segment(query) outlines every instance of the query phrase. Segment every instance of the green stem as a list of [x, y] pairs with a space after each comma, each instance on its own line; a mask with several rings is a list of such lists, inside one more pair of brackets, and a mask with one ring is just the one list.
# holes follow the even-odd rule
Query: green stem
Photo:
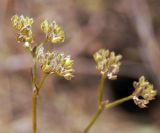
[[49, 74], [43, 74], [42, 78], [38, 86], [38, 91], [42, 88], [45, 81], [48, 75]]
[[38, 90], [36, 85], [37, 69], [36, 63], [36, 59], [37, 58], [33, 57], [33, 61], [32, 76], [32, 131], [33, 133], [37, 133], [37, 102]]
[[93, 125], [103, 111], [105, 106], [100, 106], [102, 107], [99, 107], [97, 111], [89, 123], [84, 130], [83, 133], [87, 133], [89, 130]]
[[103, 111], [105, 107], [103, 103], [103, 99], [104, 89], [105, 88], [104, 85], [105, 87], [106, 76], [102, 75], [101, 78], [101, 79], [98, 90], [98, 107], [99, 107], [97, 111], [89, 123], [84, 130], [83, 133], [87, 133], [89, 130], [93, 125]]
[[40, 82], [38, 86], [37, 83], [37, 69], [36, 62], [36, 58], [33, 57], [33, 61], [32, 76], [32, 88], [33, 88], [32, 92], [33, 90], [32, 95], [32, 131], [33, 133], [37, 133], [37, 99], [39, 92], [39, 91], [42, 87], [44, 83], [46, 78], [48, 75], [49, 74], [44, 74], [41, 81]]
[[34, 87], [36, 85], [36, 81], [37, 71], [36, 59], [37, 58], [33, 57], [33, 62], [32, 75], [32, 86]]
[[32, 99], [32, 131], [33, 133], [37, 133], [37, 95], [33, 90]]
[[104, 88], [106, 80], [106, 76], [102, 75], [101, 78], [101, 79], [98, 91], [98, 105], [100, 106], [102, 104], [104, 91], [105, 86]]
[[[37, 133], [37, 99], [39, 92], [40, 88], [42, 87], [47, 76], [47, 74], [44, 75], [39, 85], [37, 85], [37, 68], [36, 59], [35, 50], [32, 50], [31, 53], [32, 53], [33, 61], [32, 76], [32, 89], [33, 87], [32, 94], [32, 131], [33, 133]], [[42, 46], [47, 43], [47, 40], [46, 40], [39, 45]]]
[[110, 103], [106, 104], [105, 108], [108, 109], [112, 108], [118, 105], [127, 101], [131, 100], [133, 97], [131, 94], [130, 96], [128, 96], [124, 98], [120, 99]]
[[104, 106], [102, 101], [101, 106], [100, 105], [97, 111], [93, 117], [90, 122], [84, 130], [83, 133], [88, 133], [89, 130], [93, 125], [98, 118], [105, 108], [108, 109], [109, 109], [118, 105], [127, 101], [131, 100], [133, 97], [132, 95], [128, 96], [124, 98], [117, 100], [111, 103], [109, 103], [105, 106]]

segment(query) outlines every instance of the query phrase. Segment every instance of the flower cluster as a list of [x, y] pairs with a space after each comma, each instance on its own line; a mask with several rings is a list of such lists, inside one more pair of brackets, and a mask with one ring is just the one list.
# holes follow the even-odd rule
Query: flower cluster
[[146, 77], [142, 76], [140, 77], [138, 82], [135, 81], [133, 84], [133, 85], [135, 89], [134, 93], [133, 94], [133, 99], [136, 105], [137, 105], [141, 108], [143, 108], [147, 107], [146, 105], [150, 102], [148, 101], [155, 99], [155, 97], [157, 93], [158, 92], [154, 90], [153, 85], [148, 82], [145, 78]]
[[48, 74], [53, 74], [64, 77], [65, 79], [70, 80], [73, 76], [73, 71], [74, 73], [73, 66], [73, 60], [71, 60], [70, 56], [65, 56], [64, 54], [60, 53], [52, 52], [48, 52], [44, 53], [44, 48], [42, 47], [38, 49], [37, 54], [37, 58], [41, 66], [43, 72], [47, 73]]
[[11, 19], [13, 27], [20, 32], [18, 34], [17, 40], [19, 43], [22, 42], [26, 44], [27, 45], [28, 43], [28, 45], [33, 42], [32, 31], [32, 29], [33, 19], [28, 17], [24, 17], [23, 15], [20, 16], [14, 15]]
[[57, 22], [53, 21], [52, 23], [49, 23], [49, 21], [45, 20], [41, 23], [41, 30], [46, 34], [46, 38], [48, 42], [55, 43], [65, 42], [64, 41], [64, 32], [60, 26], [55, 23]]
[[103, 75], [105, 75], [109, 78], [107, 79], [116, 79], [117, 77], [117, 73], [119, 72], [119, 68], [121, 64], [120, 59], [121, 61], [122, 57], [121, 55], [115, 55], [115, 53], [113, 52], [108, 51], [110, 50], [101, 49], [100, 50], [96, 52], [93, 56], [95, 61], [97, 64], [96, 68], [97, 68], [99, 72]]
[[18, 34], [17, 41], [19, 42], [23, 42], [25, 47], [31, 52], [33, 57], [37, 59], [41, 66], [42, 71], [45, 73], [49, 74], [53, 74], [64, 77], [65, 79], [70, 80], [73, 76], [73, 60], [71, 60], [70, 56], [65, 56], [65, 55], [61, 53], [51, 52], [45, 52], [44, 54], [44, 43], [50, 42], [53, 43], [57, 43], [64, 42], [64, 32], [62, 28], [59, 25], [58, 26], [54, 20], [52, 23], [50, 23], [46, 20], [44, 20], [41, 24], [41, 30], [46, 34], [46, 38], [44, 42], [41, 43], [33, 48], [32, 48], [30, 44], [33, 43], [32, 30], [33, 19], [28, 17], [24, 17], [23, 15], [19, 16], [18, 15], [14, 15], [11, 19], [12, 24], [15, 29], [18, 30]]

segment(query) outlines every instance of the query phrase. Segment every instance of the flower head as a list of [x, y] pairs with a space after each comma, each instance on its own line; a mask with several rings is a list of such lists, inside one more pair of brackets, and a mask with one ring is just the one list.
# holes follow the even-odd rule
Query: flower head
[[43, 72], [50, 74], [53, 74], [64, 77], [65, 79], [70, 80], [73, 76], [73, 71], [74, 73], [73, 66], [73, 60], [70, 59], [70, 56], [65, 56], [64, 54], [60, 53], [52, 52], [48, 52], [44, 53], [43, 51], [43, 47], [39, 48], [39, 49], [37, 53], [37, 57], [40, 64]]
[[138, 82], [135, 81], [133, 84], [133, 85], [135, 89], [134, 93], [133, 94], [133, 99], [136, 105], [137, 105], [141, 108], [143, 108], [147, 107], [146, 104], [148, 104], [150, 100], [156, 99], [155, 98], [156, 94], [157, 96], [157, 91], [154, 90], [153, 85], [148, 82], [145, 78], [146, 77], [142, 76], [140, 77]]
[[29, 42], [29, 44], [33, 42], [32, 31], [32, 29], [33, 19], [28, 17], [24, 17], [23, 15], [19, 16], [15, 15], [11, 18], [12, 25], [15, 29], [19, 31], [17, 39], [18, 42], [23, 42], [27, 45], [26, 46], [28, 45]]
[[64, 32], [62, 28], [58, 25], [57, 25], [55, 21], [54, 21], [51, 23], [48, 22], [50, 21], [44, 20], [41, 24], [41, 29], [46, 35], [47, 41], [53, 43], [57, 43], [64, 42], [64, 37], [65, 39], [64, 35]]
[[103, 75], [105, 75], [109, 78], [107, 79], [116, 79], [117, 77], [117, 73], [119, 72], [119, 68], [121, 64], [120, 59], [121, 61], [122, 57], [121, 55], [115, 55], [115, 53], [113, 52], [108, 51], [110, 50], [101, 49], [100, 50], [96, 52], [93, 56], [95, 61], [97, 64], [96, 68], [97, 68], [99, 72]]

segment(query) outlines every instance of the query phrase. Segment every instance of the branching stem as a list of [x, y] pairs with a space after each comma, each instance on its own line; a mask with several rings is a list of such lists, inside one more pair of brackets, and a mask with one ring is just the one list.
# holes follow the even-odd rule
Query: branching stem
[[40, 82], [38, 86], [37, 83], [37, 68], [36, 63], [36, 59], [33, 55], [33, 61], [32, 76], [32, 131], [33, 133], [37, 133], [37, 100], [39, 92], [39, 91], [42, 87], [48, 74], [44, 74], [41, 81]]
[[133, 97], [132, 95], [126, 97], [115, 101], [110, 103], [108, 103], [103, 100], [104, 88], [106, 80], [106, 77], [104, 76], [102, 76], [101, 79], [98, 92], [98, 107], [97, 111], [94, 116], [93, 116], [91, 120], [84, 130], [83, 129], [83, 133], [88, 133], [88, 132], [90, 129], [94, 124], [104, 110], [105, 109], [109, 109], [114, 107], [118, 105], [127, 101], [131, 100]]
[[131, 94], [130, 96], [128, 96], [123, 98], [110, 103], [106, 104], [105, 108], [108, 109], [112, 108], [118, 105], [127, 101], [131, 100], [133, 97]]

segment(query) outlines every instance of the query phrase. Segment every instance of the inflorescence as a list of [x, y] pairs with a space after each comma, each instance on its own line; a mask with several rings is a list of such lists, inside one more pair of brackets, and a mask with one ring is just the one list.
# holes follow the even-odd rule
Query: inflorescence
[[133, 84], [133, 85], [135, 89], [135, 91], [133, 93], [133, 97], [134, 103], [140, 107], [140, 108], [144, 108], [148, 106], [146, 106], [149, 102], [150, 101], [156, 98], [154, 97], [157, 95], [157, 91], [155, 89], [154, 91], [153, 85], [148, 82], [145, 78], [146, 77], [142, 76], [140, 77], [138, 82], [135, 81]]
[[[36, 58], [40, 64], [42, 71], [46, 74], [54, 74], [58, 76], [61, 76], [68, 80], [70, 80], [73, 76], [74, 69], [73, 71], [73, 59], [72, 61], [70, 55], [67, 55], [67, 56], [62, 53], [58, 53], [54, 51], [50, 52], [44, 52], [44, 46], [43, 42], [37, 46], [33, 48], [31, 45], [31, 43], [33, 43], [32, 29], [33, 19], [28, 17], [24, 17], [23, 15], [19, 16], [18, 15], [14, 15], [11, 19], [13, 27], [17, 30], [18, 30], [18, 34], [17, 41], [25, 44], [22, 45], [29, 50]], [[51, 23], [50, 24], [48, 20], [44, 20], [41, 24], [41, 30], [45, 33], [46, 37], [44, 42], [46, 43], [50, 42], [54, 44], [65, 42], [64, 41], [65, 38], [63, 29], [54, 21]], [[36, 47], [36, 51], [35, 49]]]
[[122, 59], [122, 55], [115, 55], [115, 53], [113, 52], [108, 51], [110, 50], [101, 49], [100, 50], [96, 52], [93, 56], [95, 61], [97, 64], [96, 69], [97, 67], [97, 69], [102, 75], [106, 75], [108, 79], [112, 79], [112, 80], [117, 78], [117, 74], [119, 71], [120, 66], [121, 64], [120, 60]]
[[24, 17], [23, 15], [19, 16], [18, 15], [14, 15], [11, 19], [13, 27], [18, 31], [17, 40], [18, 43], [22, 42], [25, 44], [22, 46], [26, 47], [30, 47], [30, 44], [33, 43], [32, 29], [33, 19], [28, 17]]
[[42, 47], [40, 48], [39, 49], [37, 54], [37, 58], [41, 66], [43, 72], [49, 74], [53, 74], [64, 77], [65, 79], [70, 80], [73, 76], [73, 71], [74, 73], [73, 66], [73, 60], [71, 60], [70, 56], [66, 56], [62, 53], [57, 53], [53, 51], [54, 52], [48, 52], [44, 53], [44, 48]]
[[44, 20], [41, 24], [41, 29], [46, 35], [47, 41], [53, 43], [59, 43], [64, 42], [65, 37], [64, 36], [64, 32], [60, 26], [54, 21], [50, 23], [48, 22], [50, 21]]

